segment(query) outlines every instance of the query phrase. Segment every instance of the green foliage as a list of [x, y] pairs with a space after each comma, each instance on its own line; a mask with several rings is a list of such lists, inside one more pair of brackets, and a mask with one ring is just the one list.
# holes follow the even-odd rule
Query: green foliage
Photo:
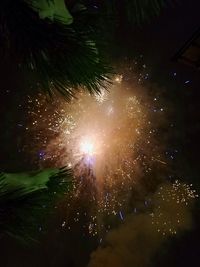
[[53, 210], [57, 199], [70, 191], [72, 186], [72, 175], [70, 171], [64, 168], [59, 169], [49, 169], [41, 171], [25, 173], [0, 173], [0, 220], [1, 234], [8, 234], [8, 235], [24, 242], [29, 241], [38, 236], [39, 232], [44, 230], [45, 223], [47, 215]]
[[1, 42], [0, 53], [1, 59], [0, 66], [2, 86], [7, 89], [16, 90], [25, 94], [41, 90], [50, 95], [57, 91], [63, 95], [68, 99], [73, 96], [80, 86], [85, 87], [90, 93], [99, 92], [101, 86], [105, 86], [111, 71], [105, 62], [103, 55], [100, 48], [93, 39], [93, 32], [91, 27], [83, 27], [82, 20], [78, 20], [71, 25], [67, 25], [63, 24], [58, 21], [53, 22], [48, 19], [40, 19], [38, 13], [31, 8], [27, 3], [21, 0], [2, 0], [0, 12], [0, 44]]
[[73, 22], [73, 18], [69, 12], [65, 4], [65, 0], [56, 0], [52, 1], [44, 0], [27, 0], [28, 3], [39, 13], [39, 17], [43, 19], [46, 18], [48, 18], [52, 20], [57, 19], [64, 24], [68, 25], [72, 23]]

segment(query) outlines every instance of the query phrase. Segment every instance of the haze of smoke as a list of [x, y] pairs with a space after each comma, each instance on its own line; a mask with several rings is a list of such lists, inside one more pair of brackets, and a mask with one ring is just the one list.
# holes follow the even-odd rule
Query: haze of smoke
[[151, 262], [152, 257], [170, 235], [180, 233], [181, 231], [188, 230], [192, 227], [191, 207], [192, 201], [198, 195], [195, 195], [195, 191], [191, 189], [188, 185], [179, 183], [178, 182], [174, 184], [166, 183], [157, 190], [152, 198], [153, 210], [143, 214], [131, 215], [126, 219], [125, 223], [118, 228], [109, 232], [106, 238], [106, 243], [105, 247], [99, 247], [96, 251], [91, 254], [91, 258], [88, 267], [112, 267], [110, 266], [121, 267], [132, 266], [143, 267], [148, 266]]

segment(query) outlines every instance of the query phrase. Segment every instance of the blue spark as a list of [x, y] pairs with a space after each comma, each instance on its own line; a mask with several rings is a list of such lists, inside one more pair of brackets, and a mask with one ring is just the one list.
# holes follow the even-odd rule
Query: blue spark
[[43, 151], [39, 151], [39, 153], [38, 154], [40, 159], [43, 159], [45, 155], [45, 152]]
[[122, 212], [120, 211], [119, 213], [121, 220], [125, 220], [124, 219]]

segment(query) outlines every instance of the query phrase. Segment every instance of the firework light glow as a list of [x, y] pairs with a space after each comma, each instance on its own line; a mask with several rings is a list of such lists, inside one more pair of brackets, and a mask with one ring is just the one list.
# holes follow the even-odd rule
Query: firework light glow
[[93, 143], [87, 140], [83, 141], [80, 145], [80, 150], [85, 154], [92, 155], [94, 152], [94, 147]]
[[[146, 111], [137, 98], [128, 89], [124, 90], [115, 84], [115, 88], [110, 93], [103, 91], [101, 95], [91, 96], [86, 93], [80, 92], [76, 99], [69, 104], [62, 101], [59, 102], [59, 110], [53, 114], [48, 122], [44, 118], [44, 111], [42, 117], [43, 124], [48, 123], [49, 130], [55, 133], [55, 138], [49, 142], [46, 142], [45, 160], [48, 160], [48, 157], [57, 157], [56, 164], [65, 165], [69, 163], [73, 166], [80, 162], [83, 157], [88, 155], [94, 158], [95, 163], [93, 169], [98, 180], [101, 179], [108, 164], [110, 169], [124, 166], [129, 163], [131, 157], [136, 159], [138, 155], [136, 152], [137, 148], [137, 143], [144, 130], [147, 117]], [[42, 105], [40, 100], [37, 112], [42, 113]], [[32, 123], [39, 125], [38, 119]], [[58, 144], [57, 150], [55, 153], [54, 149]], [[42, 139], [39, 135], [37, 139]], [[62, 149], [62, 157], [60, 154]], [[35, 119], [35, 112], [33, 116]], [[52, 151], [54, 151], [54, 156]], [[149, 139], [151, 134], [150, 132]]]
[[[67, 200], [67, 209], [70, 210], [70, 205], [74, 210], [75, 201], [81, 203], [73, 214], [66, 213], [68, 218], [64, 222], [64, 226], [69, 229], [71, 228], [70, 223], [79, 222], [81, 214], [90, 218], [84, 226], [90, 234], [95, 235], [103, 231], [107, 232], [110, 228], [113, 220], [109, 221], [110, 216], [113, 216], [119, 220], [123, 221], [130, 209], [137, 210], [129, 204], [136, 185], [140, 184], [141, 176], [151, 174], [154, 165], [167, 166], [166, 159], [163, 155], [162, 146], [158, 145], [156, 139], [158, 131], [157, 126], [162, 124], [164, 113], [164, 109], [157, 95], [149, 96], [141, 84], [142, 77], [131, 83], [125, 81], [123, 75], [120, 74], [113, 78], [113, 84], [109, 91], [102, 89], [101, 94], [93, 95], [81, 90], [69, 104], [60, 97], [47, 106], [46, 99], [43, 95], [39, 94], [37, 99], [29, 98], [29, 108], [30, 125], [25, 129], [34, 134], [34, 146], [36, 154], [42, 150], [42, 157], [39, 158], [39, 163], [41, 167], [53, 166], [57, 167], [64, 166], [68, 166], [74, 170], [75, 182], [74, 188], [70, 196]], [[44, 129], [47, 130], [44, 136]], [[85, 207], [82, 206], [84, 202]]]

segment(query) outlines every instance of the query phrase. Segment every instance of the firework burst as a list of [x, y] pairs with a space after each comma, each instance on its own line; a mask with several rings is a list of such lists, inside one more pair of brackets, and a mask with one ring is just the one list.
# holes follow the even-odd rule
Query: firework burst
[[47, 105], [47, 100], [45, 96], [41, 95], [34, 99], [29, 97], [29, 123], [27, 130], [33, 134], [34, 153], [38, 155], [39, 167], [53, 167], [68, 166], [74, 170], [74, 188], [66, 202], [66, 220], [62, 223], [62, 227], [70, 229], [72, 223], [80, 221], [82, 217], [86, 217], [84, 227], [87, 231], [93, 235], [108, 231], [110, 228], [114, 218], [123, 221], [124, 215], [127, 211], [132, 193], [136, 185], [140, 183], [141, 175], [151, 173], [153, 164], [165, 165], [166, 163], [160, 148], [156, 145], [155, 136], [157, 130], [154, 125], [153, 120], [161, 121], [164, 113], [156, 95], [149, 97], [141, 84], [142, 74], [133, 84], [127, 83], [121, 73], [114, 78], [112, 87], [108, 92], [103, 88], [101, 94], [92, 96], [81, 90], [71, 102], [67, 104], [63, 99], [58, 98]]
[[152, 223], [155, 227], [157, 231], [164, 235], [169, 235], [167, 234], [175, 235], [181, 226], [185, 224], [189, 226], [190, 229], [191, 221], [191, 216], [189, 215], [190, 209], [186, 207], [190, 206], [194, 199], [198, 197], [196, 190], [192, 189], [192, 185], [181, 183], [177, 180], [172, 184], [165, 184], [159, 188], [158, 192], [155, 194], [154, 199], [155, 211], [149, 215], [152, 217]]

